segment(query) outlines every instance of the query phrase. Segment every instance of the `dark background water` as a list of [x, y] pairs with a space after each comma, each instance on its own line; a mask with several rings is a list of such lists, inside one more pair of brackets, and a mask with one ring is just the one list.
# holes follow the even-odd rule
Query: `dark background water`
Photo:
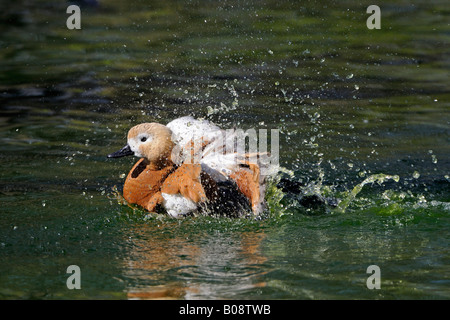
[[[68, 30], [66, 25], [68, 1], [19, 1], [0, 3], [0, 203], [0, 299], [31, 299], [219, 298], [240, 299], [445, 299], [449, 298], [449, 104], [449, 11], [446, 1], [396, 2], [377, 3], [381, 9], [381, 30], [369, 30], [366, 25], [368, 1], [303, 2], [291, 1], [107, 1], [81, 3], [81, 30]], [[262, 221], [217, 219], [204, 217], [178, 220], [145, 215], [118, 204], [111, 192], [113, 185], [120, 186], [135, 159], [109, 160], [104, 156], [124, 145], [127, 130], [136, 123], [156, 121], [164, 123], [183, 115], [205, 117], [225, 128], [280, 129], [280, 160], [306, 192], [347, 200], [351, 190], [373, 174], [398, 175], [398, 181], [388, 179], [382, 183], [368, 183], [343, 212], [303, 208], [298, 193], [286, 194], [281, 204], [274, 205], [273, 216]], [[67, 267], [74, 264], [81, 268], [81, 290], [66, 289]], [[381, 290], [368, 290], [366, 267], [374, 264], [381, 268]]]

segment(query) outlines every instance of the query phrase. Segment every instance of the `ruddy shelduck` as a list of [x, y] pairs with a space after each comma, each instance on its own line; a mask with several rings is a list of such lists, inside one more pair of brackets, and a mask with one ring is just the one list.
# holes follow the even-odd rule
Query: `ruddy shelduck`
[[145, 123], [134, 126], [129, 130], [127, 138], [127, 145], [118, 151], [108, 155], [109, 159], [133, 155], [141, 158], [130, 171], [125, 181], [123, 189], [123, 196], [127, 202], [138, 205], [152, 212], [161, 206], [170, 216], [177, 217], [193, 213], [202, 213], [235, 217], [244, 216], [250, 214], [259, 215], [266, 207], [264, 199], [266, 177], [260, 174], [260, 165], [256, 158], [235, 151], [227, 153], [223, 130], [206, 120], [198, 120], [191, 117], [183, 117], [174, 120], [166, 125], [155, 123]]

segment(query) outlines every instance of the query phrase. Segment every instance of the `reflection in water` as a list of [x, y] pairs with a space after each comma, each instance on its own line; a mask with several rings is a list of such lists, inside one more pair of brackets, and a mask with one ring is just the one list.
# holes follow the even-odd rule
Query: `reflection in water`
[[165, 226], [158, 228], [153, 225], [141, 224], [132, 229], [133, 235], [129, 240], [130, 251], [125, 264], [125, 274], [130, 280], [127, 295], [129, 299], [218, 299], [241, 293], [255, 288], [266, 286], [261, 276], [267, 272], [260, 266], [267, 260], [260, 254], [260, 245], [265, 236], [263, 233], [252, 232], [232, 234], [217, 232], [213, 235], [202, 233], [193, 235], [188, 233], [170, 234], [170, 229]]

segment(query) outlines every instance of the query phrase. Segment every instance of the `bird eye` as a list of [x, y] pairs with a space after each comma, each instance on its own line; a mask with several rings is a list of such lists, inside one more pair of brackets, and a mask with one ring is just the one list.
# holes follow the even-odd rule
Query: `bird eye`
[[144, 142], [148, 139], [146, 137], [142, 137], [141, 140], [141, 142]]

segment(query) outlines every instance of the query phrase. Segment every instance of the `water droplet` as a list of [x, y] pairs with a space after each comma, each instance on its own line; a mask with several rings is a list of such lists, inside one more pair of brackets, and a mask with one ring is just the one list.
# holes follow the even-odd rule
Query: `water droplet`
[[353, 78], [354, 75], [352, 74], [350, 74], [346, 76], [346, 79], [350, 79]]
[[336, 167], [335, 166], [329, 159], [328, 162], [330, 165], [331, 169], [335, 170]]
[[420, 177], [420, 173], [418, 171], [414, 171], [413, 176], [413, 178], [418, 179]]
[[438, 161], [435, 155], [433, 153], [432, 157], [432, 161], [435, 165]]
[[213, 107], [209, 106], [207, 106], [207, 114], [208, 116], [216, 113], [216, 111]]

